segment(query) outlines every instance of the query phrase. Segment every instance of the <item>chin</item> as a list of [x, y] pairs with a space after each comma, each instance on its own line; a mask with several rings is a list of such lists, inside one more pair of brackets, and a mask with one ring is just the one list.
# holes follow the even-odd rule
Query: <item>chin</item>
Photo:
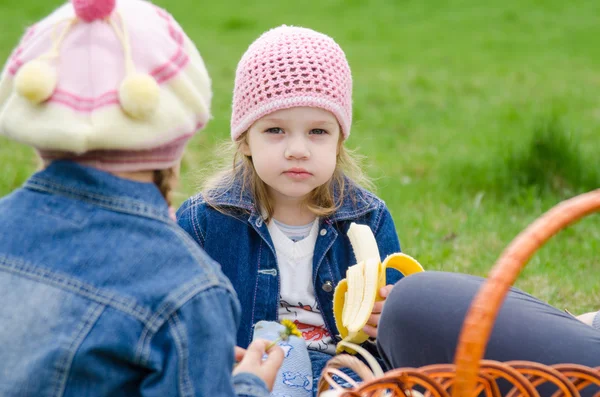
[[306, 197], [307, 195], [311, 193], [312, 189], [308, 190], [309, 189], [304, 189], [302, 190], [294, 190], [280, 191], [280, 193], [287, 197], [297, 199], [302, 199]]
[[288, 194], [286, 194], [288, 197], [296, 199], [303, 199], [312, 191], [309, 191], [305, 192], [296, 192]]

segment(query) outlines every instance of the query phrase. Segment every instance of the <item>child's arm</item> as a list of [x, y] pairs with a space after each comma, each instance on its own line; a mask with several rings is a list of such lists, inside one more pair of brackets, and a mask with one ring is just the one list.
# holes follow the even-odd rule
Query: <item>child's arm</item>
[[224, 289], [210, 287], [188, 300], [179, 310], [175, 311], [154, 335], [140, 341], [141, 362], [153, 370], [142, 383], [141, 395], [184, 396], [269, 396], [269, 390], [283, 358], [283, 352], [278, 348], [270, 350], [267, 360], [263, 362], [262, 358], [267, 342], [252, 347], [253, 354], [246, 353], [233, 376], [235, 333], [239, 308], [229, 292]]

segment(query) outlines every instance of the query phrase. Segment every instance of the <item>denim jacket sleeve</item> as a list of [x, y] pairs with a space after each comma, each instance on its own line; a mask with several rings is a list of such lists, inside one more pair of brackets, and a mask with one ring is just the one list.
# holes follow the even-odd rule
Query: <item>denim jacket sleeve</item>
[[148, 367], [156, 369], [142, 382], [142, 396], [234, 396], [257, 397], [268, 396], [269, 392], [264, 382], [254, 374], [242, 373], [232, 377], [236, 331], [241, 308], [230, 291], [220, 287], [213, 287], [199, 293], [168, 317], [165, 323], [150, 339], [148, 349], [143, 339], [140, 343], [142, 352], [148, 351], [146, 357]]
[[177, 222], [181, 228], [182, 228], [202, 247], [204, 247], [204, 234], [199, 225], [197, 221], [196, 216], [193, 205], [194, 197], [192, 197], [184, 202], [177, 211], [176, 216]]
[[[381, 210], [380, 208], [379, 218], [374, 229], [375, 231], [375, 236], [382, 259], [391, 254], [401, 252], [400, 244], [393, 219], [389, 211], [383, 203]], [[394, 284], [402, 278], [402, 274], [397, 271], [389, 269], [386, 273], [387, 284]]]

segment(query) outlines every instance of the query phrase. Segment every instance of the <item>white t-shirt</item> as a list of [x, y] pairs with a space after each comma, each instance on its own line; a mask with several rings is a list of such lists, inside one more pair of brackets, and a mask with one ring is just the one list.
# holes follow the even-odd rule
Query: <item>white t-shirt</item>
[[314, 222], [301, 226], [289, 226], [272, 219], [268, 227], [276, 252], [280, 278], [280, 296], [279, 319], [289, 319], [295, 323], [306, 342], [309, 349], [326, 352], [331, 354], [335, 354], [335, 346], [331, 337], [325, 326], [324, 321], [316, 300], [313, 283], [313, 274], [312, 269], [314, 249], [317, 237], [319, 222], [317, 218]]

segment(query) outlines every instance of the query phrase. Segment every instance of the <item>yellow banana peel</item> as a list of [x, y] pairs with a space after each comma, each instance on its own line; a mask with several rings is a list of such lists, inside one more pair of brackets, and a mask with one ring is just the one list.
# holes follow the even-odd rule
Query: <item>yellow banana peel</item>
[[[343, 341], [358, 344], [365, 342], [369, 337], [362, 329], [367, 323], [375, 303], [383, 299], [379, 294], [379, 290], [386, 285], [386, 269], [391, 268], [400, 272], [405, 276], [423, 271], [423, 267], [413, 258], [403, 253], [395, 253], [388, 256], [381, 263], [379, 252], [375, 238], [369, 226], [352, 223], [348, 231], [348, 235], [358, 263], [349, 267], [346, 274], [346, 278], [340, 281], [336, 287], [334, 294], [334, 316], [337, 328]], [[338, 343], [337, 353], [344, 351], [355, 354], [354, 350], [346, 343]]]

